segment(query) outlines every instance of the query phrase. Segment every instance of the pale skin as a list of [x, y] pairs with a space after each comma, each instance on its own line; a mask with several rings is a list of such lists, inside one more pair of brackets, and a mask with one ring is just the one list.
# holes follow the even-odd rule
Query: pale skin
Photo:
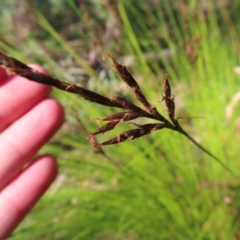
[[[4, 69], [0, 68], [0, 240], [7, 239], [18, 225], [42, 196], [49, 186], [54, 180], [57, 174], [58, 165], [54, 157], [48, 154], [36, 156], [38, 151], [53, 135], [60, 127], [64, 118], [64, 113], [62, 107], [54, 100], [49, 98], [50, 88], [27, 80], [19, 76], [9, 77]], [[39, 66], [33, 65], [30, 66], [39, 71], [44, 72]], [[28, 164], [28, 167], [23, 168]]]

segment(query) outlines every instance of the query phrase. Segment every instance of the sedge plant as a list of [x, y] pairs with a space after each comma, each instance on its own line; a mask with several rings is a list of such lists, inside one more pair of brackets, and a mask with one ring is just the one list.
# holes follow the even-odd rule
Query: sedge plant
[[[238, 180], [230, 175], [228, 171], [192, 143], [178, 131], [167, 131], [166, 125], [176, 122], [198, 143], [204, 146], [237, 175], [239, 149], [238, 145], [237, 114], [234, 110], [231, 120], [225, 120], [225, 109], [232, 97], [238, 90], [238, 77], [232, 70], [238, 63], [238, 44], [239, 25], [234, 19], [238, 15], [232, 10], [237, 9], [237, 4], [229, 8], [213, 8], [214, 3], [203, 9], [197, 1], [161, 1], [151, 7], [143, 3], [138, 5], [131, 1], [120, 1], [116, 4], [86, 3], [79, 8], [73, 1], [68, 1], [69, 5], [85, 25], [87, 29], [81, 36], [86, 41], [85, 46], [77, 49], [67, 37], [55, 30], [44, 15], [33, 9], [36, 21], [52, 39], [52, 43], [30, 39], [26, 39], [20, 52], [14, 45], [1, 42], [1, 49], [25, 63], [29, 61], [24, 55], [29, 55], [29, 49], [39, 49], [30, 59], [43, 64], [53, 76], [59, 79], [67, 79], [68, 85], [64, 85], [64, 90], [75, 91], [76, 95], [54, 89], [53, 94], [65, 107], [67, 114], [67, 120], [61, 131], [41, 150], [50, 152], [59, 158], [60, 172], [56, 181], [42, 200], [16, 231], [11, 239], [26, 239], [31, 238], [48, 239], [236, 239], [238, 232]], [[159, 119], [128, 119], [129, 112], [138, 109], [141, 114], [153, 115], [154, 108], [137, 109], [138, 91], [123, 87], [110, 69], [105, 80], [93, 70], [89, 69], [83, 60], [83, 49], [91, 50], [94, 46], [88, 36], [98, 37], [103, 42], [95, 41], [100, 60], [103, 52], [110, 52], [116, 60], [128, 66], [150, 105], [155, 105], [163, 118]], [[87, 87], [76, 81], [66, 70], [58, 66], [47, 50], [55, 48], [64, 50], [62, 56], [74, 59], [88, 75]], [[105, 96], [117, 96], [105, 100], [119, 106], [114, 113], [112, 107], [104, 108], [95, 103], [79, 100], [79, 86]], [[112, 41], [106, 38], [104, 43], [104, 34], [98, 30], [94, 21], [99, 23], [98, 12], [103, 18], [110, 13], [116, 17], [115, 29], [119, 29], [120, 33], [116, 39], [111, 32]], [[98, 137], [100, 143], [93, 140], [94, 132], [102, 127], [91, 118], [96, 118], [112, 126], [112, 117], [120, 117], [112, 131]], [[114, 141], [118, 142], [126, 138], [134, 138], [152, 132], [132, 142], [127, 141], [98, 148], [92, 148], [87, 139], [97, 146], [109, 140], [109, 134], [113, 134]], [[137, 125], [130, 125], [125, 121], [119, 121], [124, 117]], [[169, 80], [171, 91], [167, 86], [166, 80]], [[120, 78], [122, 72], [116, 71]], [[198, 115], [199, 119], [190, 118]], [[136, 130], [129, 132], [129, 127]], [[163, 76], [168, 72], [168, 78]]]

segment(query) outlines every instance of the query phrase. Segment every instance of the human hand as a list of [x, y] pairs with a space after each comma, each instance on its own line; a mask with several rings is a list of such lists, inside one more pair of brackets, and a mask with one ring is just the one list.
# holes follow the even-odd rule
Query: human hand
[[[0, 240], [6, 239], [12, 232], [40, 198], [55, 178], [57, 174], [57, 164], [54, 158], [49, 155], [44, 155], [33, 158], [37, 152], [51, 137], [56, 132], [63, 122], [64, 114], [62, 108], [55, 100], [48, 98], [51, 89], [49, 87], [32, 82], [18, 76], [8, 77], [4, 69], [0, 68]], [[40, 67], [31, 65], [37, 70], [44, 72]], [[30, 163], [27, 168], [23, 167]]]

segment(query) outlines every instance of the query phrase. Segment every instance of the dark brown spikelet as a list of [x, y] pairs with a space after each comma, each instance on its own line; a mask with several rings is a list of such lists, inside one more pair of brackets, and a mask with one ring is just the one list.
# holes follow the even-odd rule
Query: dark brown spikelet
[[165, 102], [168, 107], [168, 113], [171, 120], [173, 121], [177, 120], [175, 118], [175, 105], [174, 98], [171, 98], [166, 101]]
[[134, 124], [136, 125], [140, 127], [141, 128], [132, 129], [121, 133], [117, 136], [111, 139], [100, 144], [99, 144], [100, 146], [116, 144], [124, 141], [128, 139], [133, 140], [143, 136], [149, 134], [153, 131], [164, 128], [166, 126], [163, 124], [148, 124], [140, 125]]
[[175, 123], [176, 123], [175, 112], [175, 107], [174, 96], [172, 96], [170, 82], [169, 84], [168, 78], [168, 74], [165, 74], [164, 83], [164, 94], [166, 94], [162, 97], [162, 101], [164, 101], [166, 106], [168, 115], [171, 120]]
[[165, 128], [165, 124], [160, 123], [160, 124], [151, 123], [147, 124], [140, 125], [135, 123], [131, 123], [137, 126], [141, 129], [143, 130], [139, 132], [140, 136], [137, 135], [133, 137], [132, 138], [133, 141], [135, 138], [138, 138], [144, 135], [150, 134], [151, 132], [161, 129]]
[[171, 87], [168, 80], [168, 74], [165, 74], [164, 83], [164, 93], [166, 97], [171, 98]]
[[111, 55], [112, 54], [106, 53], [105, 55], [109, 57], [112, 61], [115, 69], [117, 73], [122, 79], [130, 88], [135, 89], [133, 88], [139, 89], [139, 86], [135, 79], [134, 79], [127, 69], [126, 66], [124, 66], [119, 63], [114, 59], [113, 58]]
[[177, 120], [175, 118], [175, 106], [174, 97], [171, 98], [164, 96], [163, 99], [165, 101], [166, 109], [167, 107], [167, 112], [169, 116], [169, 117], [172, 121], [175, 120], [173, 121]]
[[113, 114], [103, 118], [98, 118], [98, 120], [106, 121], [119, 120], [120, 122], [132, 120], [137, 118], [142, 115], [141, 114], [140, 112], [129, 111], [127, 112], [122, 112]]
[[17, 60], [6, 55], [0, 52], [0, 65], [7, 69], [8, 74], [12, 74], [19, 75], [28, 79], [29, 80], [37, 82], [45, 85], [49, 85], [68, 92], [80, 95], [80, 96], [86, 100], [100, 104], [106, 106], [112, 107], [123, 108], [122, 105], [117, 102], [112, 100], [97, 93], [81, 87], [74, 84], [70, 84], [66, 82], [62, 81], [59, 80], [52, 77], [39, 72], [31, 68]]
[[112, 61], [115, 69], [117, 73], [126, 84], [131, 88], [134, 93], [136, 98], [140, 101], [147, 110], [151, 112], [154, 107], [150, 104], [142, 93], [142, 92], [138, 84], [127, 69], [126, 66], [124, 66], [119, 63], [115, 60], [114, 60], [110, 54], [106, 53], [106, 54]]
[[118, 135], [118, 136], [108, 140], [98, 145], [101, 147], [105, 145], [108, 145], [117, 144], [126, 140], [130, 137], [135, 134], [136, 130], [130, 130], [123, 132]]

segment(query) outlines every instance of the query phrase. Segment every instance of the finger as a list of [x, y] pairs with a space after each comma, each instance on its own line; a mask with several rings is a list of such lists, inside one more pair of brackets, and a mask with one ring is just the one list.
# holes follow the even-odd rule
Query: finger
[[55, 178], [57, 174], [57, 164], [55, 160], [50, 155], [46, 155], [38, 158], [28, 167], [23, 171], [12, 181], [8, 185], [0, 194], [0, 239], [7, 239], [11, 233], [21, 221], [39, 199], [49, 186]]
[[[50, 91], [50, 87], [45, 86], [28, 80], [22, 77], [18, 76], [8, 77], [3, 69], [0, 69], [0, 101], [1, 105], [0, 110], [0, 132], [7, 128], [10, 124], [24, 114], [35, 105], [43, 99], [46, 98]], [[30, 65], [34, 68], [39, 71], [46, 73], [43, 69], [34, 65]]]
[[16, 121], [0, 135], [0, 167], [0, 189], [10, 180], [22, 169], [22, 166], [32, 158], [43, 144], [49, 140], [51, 136], [55, 133], [62, 123], [63, 119], [63, 111], [60, 105], [54, 100], [50, 99], [46, 99], [40, 103], [32, 109], [26, 114], [22, 117]]

